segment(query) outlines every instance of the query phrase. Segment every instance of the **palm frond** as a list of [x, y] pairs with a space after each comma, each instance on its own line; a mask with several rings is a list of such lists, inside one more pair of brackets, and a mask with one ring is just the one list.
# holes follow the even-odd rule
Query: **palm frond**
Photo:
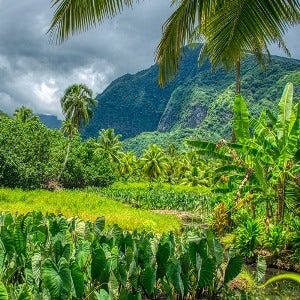
[[140, 0], [52, 0], [52, 7], [56, 7], [48, 32], [51, 40], [57, 43], [62, 43], [72, 34], [86, 31], [91, 28], [104, 21], [105, 18], [110, 18], [123, 11], [124, 7], [132, 7], [133, 3]]
[[217, 4], [221, 6], [226, 1], [218, 0], [217, 1], [211, 0], [205, 0], [201, 1], [197, 0], [179, 0], [171, 2], [178, 5], [178, 6], [174, 13], [170, 16], [163, 26], [163, 36], [157, 48], [156, 56], [156, 60], [159, 65], [159, 84], [163, 85], [174, 76], [178, 69], [180, 59], [182, 55], [182, 49], [195, 34], [195, 28], [203, 24], [205, 25], [205, 21], [212, 11], [214, 11]]

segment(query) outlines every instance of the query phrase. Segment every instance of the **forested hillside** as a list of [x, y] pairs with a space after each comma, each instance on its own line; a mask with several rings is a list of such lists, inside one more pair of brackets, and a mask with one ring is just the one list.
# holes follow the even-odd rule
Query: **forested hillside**
[[[181, 63], [180, 69], [176, 78], [164, 88], [160, 88], [157, 83], [158, 67], [153, 66], [134, 75], [127, 74], [117, 79], [101, 94], [97, 96], [99, 104], [94, 113], [93, 118], [83, 133], [85, 137], [98, 135], [99, 129], [104, 128], [112, 128], [124, 138], [133, 137], [143, 132], [157, 131], [162, 132], [170, 132], [176, 130], [180, 132], [187, 128], [197, 128], [197, 132], [204, 138], [214, 140], [221, 137], [228, 138], [231, 131], [232, 107], [234, 92], [235, 77], [233, 72], [227, 73], [221, 69], [212, 72], [208, 62], [198, 68], [197, 61], [199, 49], [191, 50], [187, 49]], [[273, 109], [281, 95], [284, 85], [290, 81], [294, 83], [296, 100], [300, 93], [298, 88], [300, 83], [300, 61], [291, 59], [274, 56], [265, 71], [260, 68], [253, 57], [247, 56], [242, 63], [242, 93], [249, 105], [251, 111], [255, 116], [264, 108]]]

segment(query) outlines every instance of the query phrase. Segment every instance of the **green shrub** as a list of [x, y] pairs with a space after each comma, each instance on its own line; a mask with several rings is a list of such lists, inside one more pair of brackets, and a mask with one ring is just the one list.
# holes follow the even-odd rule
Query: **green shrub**
[[235, 231], [236, 240], [235, 241], [235, 247], [241, 255], [247, 258], [251, 258], [255, 255], [255, 251], [257, 248], [259, 244], [259, 239], [261, 235], [261, 228], [259, 223], [256, 219], [248, 218], [250, 219], [245, 219], [237, 228]]
[[266, 233], [266, 235], [264, 239], [264, 247], [269, 250], [274, 254], [278, 254], [284, 247], [286, 242], [286, 238], [285, 237], [286, 233], [283, 227], [284, 226], [279, 225], [269, 224], [269, 229]]

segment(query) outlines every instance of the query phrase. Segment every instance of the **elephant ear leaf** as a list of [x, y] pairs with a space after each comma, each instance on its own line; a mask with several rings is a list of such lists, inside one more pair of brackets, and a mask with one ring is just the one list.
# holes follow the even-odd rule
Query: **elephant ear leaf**
[[105, 227], [105, 218], [103, 217], [99, 217], [95, 220], [94, 225], [94, 233], [96, 237], [96, 238], [100, 238], [103, 231]]
[[155, 285], [156, 277], [156, 270], [154, 266], [149, 265], [146, 268], [143, 272], [141, 277], [141, 281], [144, 288], [148, 296], [151, 298], [151, 294], [153, 293]]
[[84, 275], [83, 273], [76, 262], [73, 262], [71, 265], [71, 275], [77, 298], [82, 298], [84, 294]]
[[44, 286], [49, 290], [52, 299], [61, 298], [68, 298], [70, 294], [71, 286], [71, 275], [69, 267], [68, 269], [68, 264], [65, 258], [61, 258], [57, 265], [49, 259], [45, 260], [42, 266], [42, 278]]
[[215, 276], [215, 274], [216, 264], [214, 260], [210, 258], [206, 258], [205, 260], [200, 259], [200, 263], [198, 267], [198, 288], [201, 288], [210, 285], [213, 280]]
[[242, 96], [238, 95], [235, 97], [234, 108], [234, 117], [233, 121], [234, 131], [237, 141], [242, 141], [250, 138], [249, 123], [249, 114], [246, 103]]
[[233, 279], [241, 272], [242, 264], [243, 262], [242, 257], [238, 256], [235, 256], [230, 259], [226, 269], [225, 272], [224, 280], [224, 284], [226, 284]]
[[0, 300], [8, 300], [8, 294], [6, 288], [2, 282], [0, 282]]

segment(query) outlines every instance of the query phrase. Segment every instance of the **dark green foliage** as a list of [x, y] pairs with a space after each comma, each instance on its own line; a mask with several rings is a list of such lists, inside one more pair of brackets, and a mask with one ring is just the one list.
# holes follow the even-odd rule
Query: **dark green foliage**
[[[19, 187], [27, 189], [38, 188], [43, 186], [48, 187], [50, 182], [55, 182], [62, 168], [67, 140], [59, 130], [52, 130], [45, 127], [38, 119], [34, 118], [27, 122], [23, 122], [5, 117], [0, 117], [0, 186], [15, 187]], [[107, 186], [113, 182], [118, 175], [117, 167], [104, 153], [95, 153], [95, 140], [82, 141], [78, 136], [72, 139], [69, 157], [66, 167], [62, 174], [61, 183], [66, 187]]]
[[226, 284], [237, 276], [240, 272], [242, 268], [243, 261], [241, 256], [235, 256], [230, 259], [226, 268], [224, 278], [224, 283]]
[[56, 155], [54, 149], [58, 150], [62, 137], [58, 132], [49, 130], [38, 120], [34, 120], [24, 123], [7, 118], [0, 118], [0, 185], [12, 187], [34, 188], [39, 187], [51, 176], [49, 173], [55, 173], [55, 167], [57, 167]]
[[117, 167], [114, 163], [110, 161], [108, 157], [103, 154], [99, 153], [95, 151], [95, 141], [89, 140], [84, 142], [78, 137], [72, 139], [71, 145], [71, 149], [67, 163], [64, 171], [61, 178], [61, 182], [63, 186], [71, 188], [75, 187], [80, 188], [88, 186], [93, 186], [104, 187], [109, 185], [114, 182], [117, 176]]

